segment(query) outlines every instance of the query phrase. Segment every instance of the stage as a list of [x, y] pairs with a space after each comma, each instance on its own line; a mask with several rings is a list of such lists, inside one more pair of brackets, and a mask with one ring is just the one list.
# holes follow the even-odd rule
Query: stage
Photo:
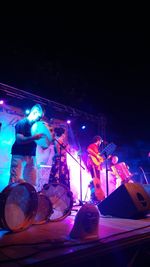
[[[6, 188], [9, 183], [11, 156], [11, 149], [15, 136], [15, 126], [18, 121], [25, 116], [25, 112], [27, 103], [32, 104], [36, 102], [44, 104], [47, 110], [45, 120], [51, 129], [60, 126], [64, 128], [68, 134], [68, 140], [72, 141], [71, 154], [74, 159], [68, 154], [67, 162], [69, 167], [70, 177], [70, 188], [73, 193], [73, 201], [71, 195], [66, 189], [62, 195], [63, 184], [48, 188], [43, 186], [48, 183], [54, 152], [54, 147], [53, 142], [48, 148], [43, 150], [39, 145], [36, 152], [37, 159], [38, 187], [36, 192], [42, 191], [54, 205], [55, 201], [63, 211], [66, 212], [66, 207], [72, 208], [65, 218], [57, 222], [51, 221], [41, 224], [32, 224], [27, 228], [18, 232], [12, 231], [7, 231], [5, 227], [0, 228], [0, 267], [37, 266], [63, 266], [67, 267], [84, 266], [89, 266], [93, 267], [98, 266], [150, 266], [150, 213], [144, 218], [134, 220], [130, 218], [103, 216], [99, 212], [99, 220], [98, 224], [97, 235], [91, 236], [87, 234], [86, 238], [71, 238], [70, 233], [75, 223], [76, 216], [85, 204], [82, 206], [77, 205], [76, 200], [81, 204], [79, 200], [90, 201], [90, 186], [91, 176], [86, 167], [85, 153], [82, 160], [78, 153], [82, 146], [78, 148], [79, 142], [75, 143], [74, 135], [78, 137], [78, 127], [75, 131], [70, 131], [66, 120], [67, 115], [66, 111], [75, 115], [76, 118], [82, 116], [91, 121], [90, 134], [86, 134], [85, 138], [81, 137], [83, 147], [88, 144], [90, 140], [95, 134], [95, 126], [104, 129], [104, 124], [105, 118], [92, 116], [85, 113], [57, 103], [40, 97], [0, 83], [0, 90], [5, 92], [7, 101], [6, 103], [1, 104], [0, 110], [1, 118], [1, 132], [0, 139], [1, 143], [0, 166], [0, 175], [1, 179], [0, 188], [0, 192]], [[112, 194], [104, 208], [107, 212], [107, 208], [111, 206], [112, 210], [122, 215], [130, 215], [135, 209], [150, 210], [150, 189], [147, 197], [141, 188], [131, 190], [121, 187], [117, 191], [114, 177], [109, 171], [107, 174], [106, 164], [101, 171], [101, 186], [106, 196]], [[18, 225], [17, 220], [24, 221], [24, 212], [27, 211], [26, 215], [32, 215], [36, 210], [36, 195], [26, 183], [23, 187], [19, 185], [15, 188], [11, 190], [7, 190], [0, 200], [1, 207], [0, 212], [1, 216], [6, 217], [12, 227]], [[141, 166], [142, 175], [137, 172], [135, 181], [141, 181], [141, 177], [146, 177]], [[48, 211], [48, 200], [45, 199], [45, 204], [39, 205], [41, 209]], [[81, 159], [81, 164], [84, 168], [80, 168], [76, 161], [80, 162]], [[144, 182], [148, 183], [149, 179], [144, 179]], [[4, 213], [3, 207], [7, 207], [6, 208]], [[75, 204], [71, 206], [74, 200]], [[95, 208], [99, 211], [95, 204]], [[87, 222], [85, 219], [85, 227]], [[27, 213], [31, 210], [30, 214]]]
[[[115, 218], [109, 216], [105, 217], [99, 213], [98, 236], [91, 238], [87, 235], [86, 239], [71, 239], [69, 235], [74, 223], [75, 218], [79, 211], [84, 206], [73, 206], [70, 215], [60, 221], [56, 222], [50, 221], [42, 224], [32, 225], [20, 232], [11, 232], [1, 228], [0, 231], [0, 266], [14, 267], [21, 266], [93, 266], [116, 266], [149, 266], [150, 262], [150, 213], [144, 218], [135, 220], [131, 219]], [[98, 211], [99, 212], [97, 206], [95, 206]]]

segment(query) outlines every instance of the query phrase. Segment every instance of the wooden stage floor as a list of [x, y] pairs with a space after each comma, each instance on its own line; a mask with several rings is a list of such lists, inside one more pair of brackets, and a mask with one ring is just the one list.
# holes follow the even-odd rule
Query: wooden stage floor
[[92, 266], [90, 267], [99, 266], [124, 266], [150, 266], [150, 214], [145, 218], [136, 220], [108, 217], [104, 217], [100, 214], [98, 234], [97, 238], [77, 239], [70, 239], [69, 234], [74, 224], [75, 217], [81, 207], [73, 207], [71, 214], [61, 221], [55, 222], [48, 222], [44, 224], [32, 225], [27, 229], [16, 233], [0, 229], [0, 266], [14, 267], [23, 266]]

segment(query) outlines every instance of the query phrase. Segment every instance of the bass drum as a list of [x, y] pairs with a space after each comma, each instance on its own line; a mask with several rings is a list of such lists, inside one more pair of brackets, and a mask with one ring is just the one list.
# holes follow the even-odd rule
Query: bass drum
[[44, 136], [37, 140], [34, 141], [38, 144], [38, 145], [44, 149], [47, 149], [52, 141], [52, 135], [50, 130], [46, 122], [42, 121], [37, 121], [39, 122], [36, 122], [32, 125], [31, 130], [31, 135], [40, 134], [42, 133], [43, 135]]
[[42, 224], [47, 222], [48, 220], [49, 222], [49, 218], [53, 212], [52, 205], [52, 204], [48, 197], [40, 192], [37, 193], [38, 197], [38, 207], [36, 215], [34, 219], [33, 224]]
[[49, 184], [45, 184], [41, 192], [47, 196], [51, 202], [52, 204], [53, 212], [49, 218], [50, 221], [59, 221], [63, 219], [69, 215], [71, 211], [73, 204], [73, 195], [71, 191], [65, 186], [63, 184], [55, 183], [51, 183]]
[[32, 225], [32, 223], [36, 214], [38, 206], [38, 199], [36, 191], [32, 185], [28, 183], [22, 182], [24, 183], [13, 183], [9, 185], [1, 192], [0, 197], [0, 226], [5, 229], [15, 232], [21, 231]]

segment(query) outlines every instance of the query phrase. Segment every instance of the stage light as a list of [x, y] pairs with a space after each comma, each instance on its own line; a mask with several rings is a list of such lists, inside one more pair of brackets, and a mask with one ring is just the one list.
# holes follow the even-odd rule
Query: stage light
[[2, 100], [0, 100], [0, 105], [3, 105], [4, 103], [4, 101]]
[[67, 120], [67, 124], [70, 124], [72, 122], [69, 120]]
[[84, 130], [86, 127], [85, 125], [81, 125], [83, 126], [80, 128]]
[[26, 108], [25, 113], [27, 116], [30, 112], [30, 110], [28, 109], [27, 110]]

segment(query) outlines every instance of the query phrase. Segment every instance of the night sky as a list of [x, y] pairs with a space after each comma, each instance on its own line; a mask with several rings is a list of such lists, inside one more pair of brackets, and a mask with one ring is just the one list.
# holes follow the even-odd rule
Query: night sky
[[89, 17], [88, 23], [76, 21], [72, 24], [68, 21], [54, 16], [51, 18], [42, 18], [37, 21], [32, 20], [22, 21], [22, 23], [16, 21], [12, 24], [6, 21], [1, 30], [0, 53], [0, 82], [24, 90], [60, 103], [74, 107], [95, 115], [104, 114], [107, 119], [106, 137], [110, 140], [113, 138], [118, 142], [125, 144], [129, 144], [134, 146], [136, 142], [149, 142], [150, 131], [149, 122], [149, 116], [150, 64], [150, 44], [148, 36], [144, 32], [134, 31], [107, 29], [102, 29], [99, 24], [92, 24]]

